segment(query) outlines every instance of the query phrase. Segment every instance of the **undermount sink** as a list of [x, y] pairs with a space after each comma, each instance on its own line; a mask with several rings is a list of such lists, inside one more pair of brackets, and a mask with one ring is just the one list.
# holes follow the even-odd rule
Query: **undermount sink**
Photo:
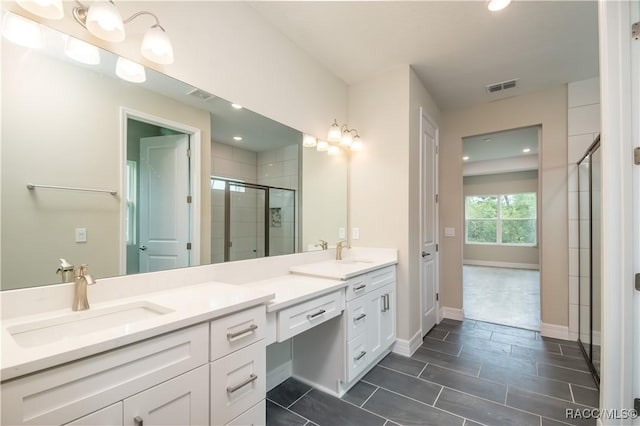
[[335, 262], [339, 264], [349, 264], [353, 265], [358, 264], [364, 264], [373, 263], [373, 260], [355, 258], [353, 259], [346, 259], [336, 260]]
[[172, 312], [174, 310], [146, 301], [138, 301], [120, 305], [95, 309], [91, 309], [79, 312], [70, 312], [45, 319], [17, 324], [7, 327], [9, 333], [20, 346], [27, 347], [32, 347], [52, 343], [66, 338], [79, 336], [111, 328], [125, 326]]

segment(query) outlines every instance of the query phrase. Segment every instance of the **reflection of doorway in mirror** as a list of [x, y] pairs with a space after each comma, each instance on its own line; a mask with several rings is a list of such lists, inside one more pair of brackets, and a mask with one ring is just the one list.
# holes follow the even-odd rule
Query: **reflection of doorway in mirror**
[[190, 138], [188, 134], [173, 130], [157, 125], [127, 118], [126, 147], [126, 205], [125, 223], [126, 245], [126, 273], [130, 274], [178, 268], [190, 266], [190, 251], [188, 247], [190, 240], [191, 218], [190, 205], [187, 201], [190, 194], [190, 160], [188, 155]]

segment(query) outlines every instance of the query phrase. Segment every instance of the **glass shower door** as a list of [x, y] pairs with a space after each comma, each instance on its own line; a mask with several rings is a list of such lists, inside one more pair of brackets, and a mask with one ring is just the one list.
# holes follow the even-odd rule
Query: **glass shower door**
[[240, 183], [229, 182], [228, 201], [229, 214], [227, 216], [228, 223], [225, 229], [228, 234], [225, 238], [227, 242], [225, 261], [232, 261], [250, 259], [265, 256], [265, 215], [267, 192], [266, 188]]

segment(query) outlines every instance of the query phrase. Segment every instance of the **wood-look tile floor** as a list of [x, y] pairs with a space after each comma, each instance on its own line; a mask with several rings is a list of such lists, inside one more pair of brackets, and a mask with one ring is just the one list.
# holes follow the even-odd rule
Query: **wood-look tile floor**
[[598, 390], [576, 342], [542, 338], [538, 332], [472, 320], [458, 321], [445, 319], [428, 333], [418, 351], [410, 358], [391, 353], [378, 364], [341, 399], [331, 396], [291, 378], [267, 393], [267, 426], [292, 425], [346, 426], [351, 425], [460, 425], [549, 426], [565, 424], [594, 425], [595, 419], [566, 419], [566, 409], [590, 409], [598, 406]]

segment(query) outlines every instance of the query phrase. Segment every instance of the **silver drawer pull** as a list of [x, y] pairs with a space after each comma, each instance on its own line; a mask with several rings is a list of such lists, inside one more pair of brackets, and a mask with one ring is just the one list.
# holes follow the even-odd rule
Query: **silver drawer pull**
[[237, 385], [231, 387], [227, 387], [227, 391], [230, 395], [231, 394], [235, 392], [245, 386], [253, 382], [258, 379], [258, 375], [252, 374], [246, 380], [242, 382]]
[[135, 418], [134, 416], [134, 425], [137, 426], [143, 426], [143, 420], [140, 416], [136, 416]]
[[227, 339], [230, 340], [251, 332], [255, 331], [258, 327], [256, 324], [253, 324], [248, 327], [247, 328], [237, 332], [231, 333], [227, 333]]
[[326, 313], [327, 312], [323, 309], [321, 309], [321, 310], [314, 314], [308, 315], [307, 316], [308, 319], [310, 320], [315, 318]]
[[354, 288], [353, 291], [355, 292], [360, 291], [366, 288], [366, 284], [365, 286], [364, 284]]
[[353, 321], [356, 322], [361, 320], [365, 318], [366, 316], [366, 314], [364, 313], [355, 318], [354, 319]]
[[361, 351], [361, 353], [353, 359], [356, 361], [359, 361], [361, 359], [366, 355], [366, 351]]

